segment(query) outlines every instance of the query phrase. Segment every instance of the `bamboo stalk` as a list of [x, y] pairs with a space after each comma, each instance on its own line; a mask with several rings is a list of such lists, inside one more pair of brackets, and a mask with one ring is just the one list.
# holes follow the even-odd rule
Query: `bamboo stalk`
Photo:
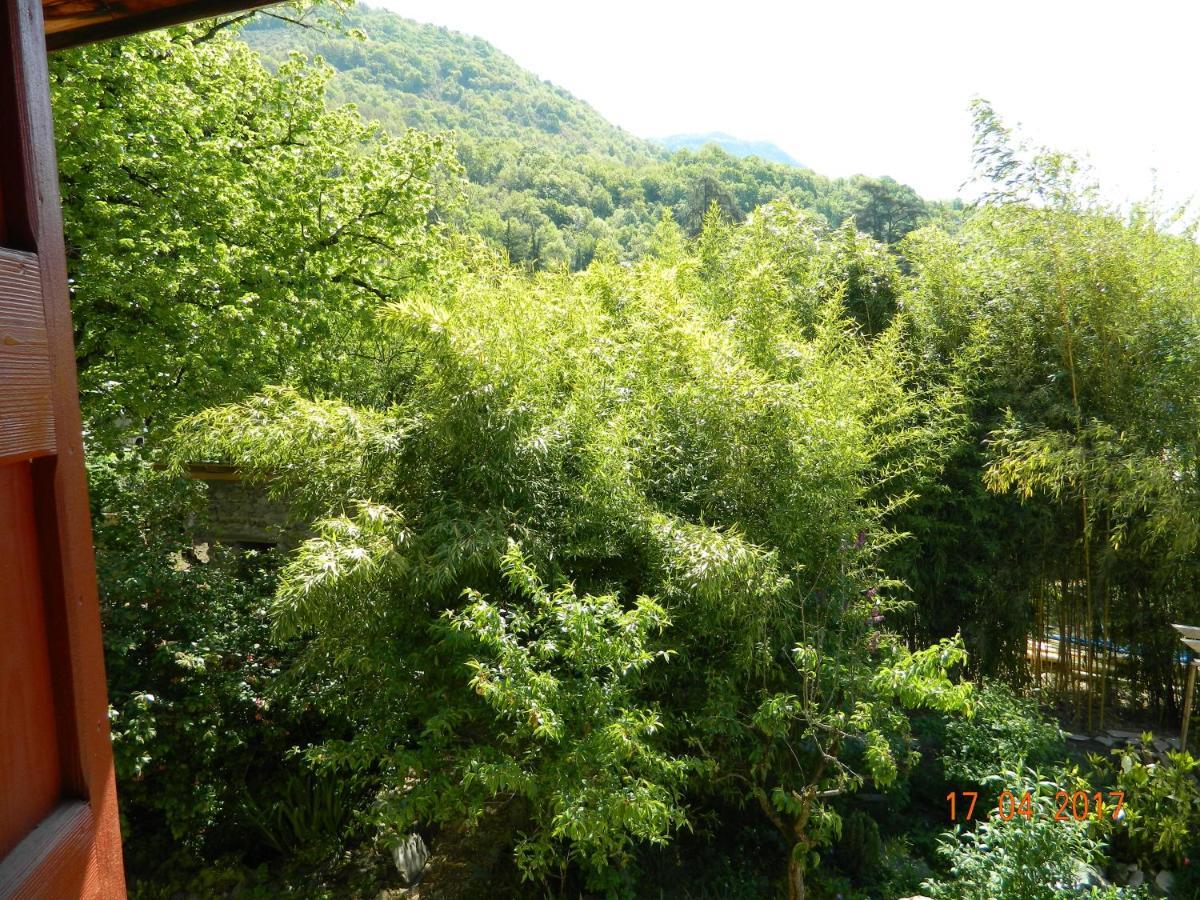
[[1069, 700], [1070, 688], [1070, 664], [1069, 655], [1070, 649], [1068, 627], [1068, 605], [1069, 573], [1065, 572], [1060, 584], [1059, 601], [1059, 636], [1058, 684], [1056, 692], [1060, 699]]
[[1043, 572], [1039, 578], [1037, 593], [1035, 603], [1035, 621], [1034, 625], [1035, 643], [1035, 654], [1033, 663], [1034, 675], [1034, 681], [1038, 689], [1042, 689], [1042, 673], [1043, 669], [1042, 650], [1045, 635], [1044, 622], [1045, 592], [1045, 577]]
[[1081, 489], [1081, 513], [1083, 530], [1084, 580], [1085, 612], [1085, 637], [1087, 641], [1086, 660], [1086, 679], [1087, 725], [1090, 732], [1093, 727], [1093, 708], [1095, 676], [1095, 635], [1092, 596], [1092, 579], [1090, 549], [1090, 529], [1088, 518], [1086, 474]]
[[[1105, 658], [1101, 684], [1100, 707], [1100, 728], [1104, 730], [1107, 710], [1109, 672], [1113, 663], [1113, 642], [1110, 635], [1110, 581], [1106, 574], [1102, 579], [1102, 594], [1103, 598], [1102, 621], [1102, 632], [1105, 643]], [[1106, 544], [1110, 524], [1106, 514]]]

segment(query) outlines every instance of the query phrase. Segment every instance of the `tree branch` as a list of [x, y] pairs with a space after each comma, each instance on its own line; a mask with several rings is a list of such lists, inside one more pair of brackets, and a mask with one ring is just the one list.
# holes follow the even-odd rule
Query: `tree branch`
[[192, 41], [193, 45], [198, 45], [211, 39], [224, 29], [240, 22], [248, 19], [255, 15], [255, 11], [250, 11], [225, 19], [221, 19], [217, 21], [204, 33]]

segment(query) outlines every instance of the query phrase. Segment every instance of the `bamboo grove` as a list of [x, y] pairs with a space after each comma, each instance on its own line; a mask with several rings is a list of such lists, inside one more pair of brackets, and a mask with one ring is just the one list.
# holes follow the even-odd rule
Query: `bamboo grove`
[[916, 536], [917, 552], [906, 560], [909, 584], [919, 598], [913, 633], [936, 633], [960, 622], [983, 669], [1039, 688], [1085, 727], [1105, 727], [1115, 706], [1171, 719], [1178, 714], [1182, 672], [1171, 622], [1191, 622], [1199, 613], [1195, 584], [1197, 540], [1197, 444], [1200, 422], [1200, 369], [1197, 294], [1200, 261], [1192, 228], [1177, 220], [1165, 224], [1143, 208], [1124, 216], [1097, 203], [1072, 159], [1045, 152], [1024, 155], [986, 105], [977, 111], [977, 162], [987, 182], [987, 200], [955, 237], [933, 232], [913, 233], [900, 247], [911, 272], [906, 302], [911, 340], [929, 366], [962, 384], [970, 422], [954, 458], [907, 524]]

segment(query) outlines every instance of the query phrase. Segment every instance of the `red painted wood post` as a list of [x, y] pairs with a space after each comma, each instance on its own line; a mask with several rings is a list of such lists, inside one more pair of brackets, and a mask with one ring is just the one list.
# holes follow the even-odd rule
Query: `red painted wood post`
[[85, 474], [41, 5], [39, 0], [0, 0], [0, 289], [0, 898], [119, 898], [125, 895], [98, 605]]

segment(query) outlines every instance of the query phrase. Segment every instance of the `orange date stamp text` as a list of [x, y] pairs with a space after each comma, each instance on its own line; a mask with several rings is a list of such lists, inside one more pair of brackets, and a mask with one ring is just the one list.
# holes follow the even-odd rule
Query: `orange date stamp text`
[[[1059, 790], [1055, 795], [1054, 821], [1083, 821], [1091, 817], [1100, 820], [1108, 813], [1114, 822], [1122, 819], [1125, 796], [1124, 791], [1095, 792], [1090, 794], [1082, 790], [1073, 791]], [[1005, 790], [1000, 795], [994, 812], [1003, 821], [1011, 821], [1018, 816], [1031, 818], [1039, 814], [1030, 792], [1024, 792], [1019, 798], [1013, 791]], [[951, 821], [971, 821], [975, 816], [979, 791], [952, 791], [945, 796], [949, 806], [949, 817]]]

